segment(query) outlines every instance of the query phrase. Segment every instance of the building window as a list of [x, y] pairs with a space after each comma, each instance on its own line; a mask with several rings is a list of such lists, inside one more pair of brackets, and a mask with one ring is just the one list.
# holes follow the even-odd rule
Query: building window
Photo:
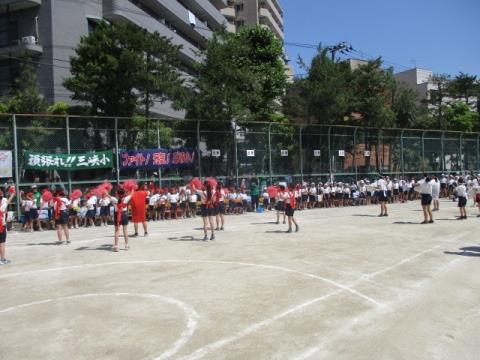
[[244, 4], [242, 3], [243, 4], [239, 4], [235, 5], [235, 11], [238, 12], [242, 12], [244, 9]]
[[240, 20], [235, 22], [237, 28], [240, 28], [245, 26], [245, 22], [244, 20]]
[[87, 18], [88, 30], [89, 35], [91, 33], [96, 29], [98, 25], [98, 21], [95, 21], [97, 20], [91, 18]]

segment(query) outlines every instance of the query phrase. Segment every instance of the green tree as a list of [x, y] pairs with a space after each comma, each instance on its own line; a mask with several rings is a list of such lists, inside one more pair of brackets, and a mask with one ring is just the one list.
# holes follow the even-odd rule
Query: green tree
[[286, 82], [285, 68], [282, 60], [283, 50], [281, 41], [276, 38], [270, 30], [258, 26], [249, 28], [243, 28], [240, 32], [235, 34], [224, 32], [216, 33], [208, 43], [207, 48], [203, 53], [204, 59], [197, 67], [197, 76], [194, 81], [195, 89], [189, 105], [189, 117], [207, 119], [216, 122], [223, 123], [223, 127], [230, 128], [230, 122], [234, 119], [238, 122], [261, 121], [270, 121], [272, 116], [279, 110], [278, 100], [285, 90]]
[[410, 128], [415, 126], [415, 124], [418, 124], [418, 119], [420, 112], [418, 105], [418, 95], [413, 89], [402, 86], [395, 83], [393, 87], [392, 102], [393, 100], [392, 109], [395, 114], [396, 122], [396, 126], [402, 128]]
[[344, 62], [334, 62], [328, 56], [328, 49], [319, 49], [319, 53], [313, 58], [308, 73], [308, 80], [306, 88], [306, 93], [308, 97], [308, 116], [314, 119], [315, 123], [324, 124], [342, 124], [345, 119], [349, 120], [349, 105], [351, 102], [351, 89], [349, 85], [351, 78], [351, 73], [349, 65]]
[[436, 127], [439, 129], [446, 129], [447, 127], [445, 115], [445, 111], [448, 106], [447, 106], [445, 102], [445, 98], [448, 97], [448, 84], [450, 80], [450, 76], [446, 74], [436, 74], [431, 77], [430, 82], [433, 84], [434, 88], [429, 91], [427, 103], [429, 105], [431, 105], [430, 110], [431, 115], [436, 122]]
[[475, 95], [477, 83], [476, 85], [477, 76], [470, 75], [460, 72], [457, 76], [448, 83], [448, 91], [453, 98], [459, 99], [463, 99], [468, 106], [469, 104], [470, 98]]
[[50, 114], [61, 115], [65, 115], [69, 113], [70, 106], [67, 103], [63, 102], [56, 102], [48, 107], [47, 112]]
[[392, 88], [394, 84], [393, 73], [392, 69], [385, 70], [381, 69], [382, 63], [381, 57], [364, 65], [361, 65], [352, 72], [352, 81], [351, 85], [353, 93], [351, 104], [351, 112], [360, 114], [360, 119], [359, 124], [366, 126], [382, 128], [383, 127], [393, 127], [395, 123], [395, 114], [392, 109]]
[[470, 110], [470, 107], [466, 103], [462, 102], [455, 102], [445, 109], [445, 117], [447, 121], [449, 131], [450, 130], [454, 130], [466, 132], [472, 132], [474, 128], [478, 122], [479, 114]]
[[35, 69], [31, 63], [27, 61], [21, 61], [20, 66], [20, 74], [16, 79], [13, 87], [11, 91], [7, 106], [7, 111], [11, 113], [36, 114], [45, 112], [47, 107], [46, 102], [40, 94], [38, 88], [38, 80], [35, 71]]
[[176, 105], [180, 106], [177, 102], [183, 84], [177, 69], [179, 46], [175, 46], [166, 38], [161, 36], [157, 33], [151, 33], [130, 23], [109, 24], [102, 22], [89, 35], [82, 38], [76, 50], [76, 55], [70, 58], [72, 76], [64, 81], [65, 87], [73, 92], [73, 99], [87, 102], [91, 104], [93, 110], [109, 116], [131, 116], [135, 113], [140, 112], [142, 106], [147, 112], [153, 100], [162, 102], [168, 99], [173, 100]]

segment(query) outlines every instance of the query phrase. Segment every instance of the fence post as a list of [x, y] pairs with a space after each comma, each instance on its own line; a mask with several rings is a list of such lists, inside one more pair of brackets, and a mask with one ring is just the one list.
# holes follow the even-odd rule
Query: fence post
[[465, 169], [464, 168], [463, 154], [462, 150], [463, 134], [464, 133], [460, 133], [459, 140], [459, 155], [460, 171], [463, 173]]
[[269, 171], [270, 181], [270, 185], [273, 185], [273, 177], [272, 162], [271, 143], [271, 127], [272, 123], [269, 123], [268, 130], [268, 145], [269, 163]]
[[441, 133], [441, 170], [443, 174], [445, 171], [446, 166], [445, 165], [445, 155], [444, 151], [445, 133], [443, 130]]
[[116, 116], [114, 119], [115, 143], [115, 147], [116, 167], [116, 180], [117, 186], [119, 186], [120, 180], [120, 174], [119, 155], [119, 147], [118, 136], [119, 138], [118, 129], [118, 119]]
[[[159, 150], [161, 147], [160, 133], [159, 124], [159, 119], [157, 119], [157, 146]], [[160, 166], [158, 169], [158, 174], [159, 186], [161, 189], [162, 185], [162, 170]]]
[[358, 180], [358, 172], [356, 159], [357, 141], [357, 135], [358, 127], [355, 127], [353, 137], [353, 163], [355, 175], [355, 181], [357, 184]]
[[17, 217], [18, 221], [20, 221], [21, 213], [20, 200], [20, 186], [19, 163], [18, 148], [17, 133], [16, 116], [17, 115], [13, 114], [12, 119], [13, 130], [14, 144], [15, 169], [15, 185], [16, 197]]
[[477, 168], [475, 172], [478, 174], [480, 170], [480, 165], [479, 167], [480, 159], [480, 134], [477, 133], [477, 139], [476, 143], [477, 153], [476, 164]]
[[198, 176], [200, 180], [202, 176], [201, 165], [201, 159], [200, 140], [200, 120], [197, 120], [197, 147], [198, 165]]
[[401, 165], [402, 177], [405, 181], [405, 172], [404, 155], [404, 134], [405, 130], [403, 128], [400, 135], [401, 145], [401, 151], [400, 155], [401, 161]]
[[237, 124], [238, 123], [234, 122], [233, 130], [234, 146], [234, 151], [235, 171], [235, 183], [237, 188], [239, 185], [239, 172], [238, 165], [239, 167], [238, 160], [238, 153], [237, 134]]
[[[70, 131], [69, 116], [67, 115], [65, 121], [66, 119], [66, 134], [67, 148], [67, 152], [70, 156], [71, 150], [70, 135]], [[71, 171], [69, 169], [67, 173], [68, 175], [68, 191], [70, 195], [72, 191]]]
[[425, 173], [425, 146], [424, 139], [425, 131], [422, 131], [421, 135], [422, 149], [422, 172]]
[[331, 126], [329, 126], [328, 129], [328, 148], [329, 166], [329, 177], [330, 177], [329, 181], [332, 181], [332, 160], [331, 143]]
[[304, 172], [303, 165], [304, 167], [303, 160], [303, 152], [302, 133], [302, 125], [299, 125], [299, 143], [300, 159], [300, 163], [301, 181], [303, 187], [304, 177]]
[[376, 161], [377, 173], [383, 173], [383, 171], [381, 171], [380, 156], [380, 143], [381, 133], [381, 129], [378, 129], [377, 136], [376, 155]]

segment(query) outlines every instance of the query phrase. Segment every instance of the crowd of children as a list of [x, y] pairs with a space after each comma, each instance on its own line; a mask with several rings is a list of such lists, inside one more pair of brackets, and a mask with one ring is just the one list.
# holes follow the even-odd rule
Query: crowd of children
[[[432, 211], [439, 211], [439, 197], [447, 197], [459, 203], [460, 215], [458, 219], [467, 219], [466, 206], [468, 198], [472, 198], [479, 208], [480, 218], [480, 178], [471, 175], [461, 175], [424, 176], [420, 179], [391, 179], [387, 176], [380, 176], [374, 181], [363, 179], [357, 182], [304, 182], [300, 184], [288, 184], [283, 182], [260, 189], [258, 181], [253, 180], [248, 195], [243, 182], [239, 188], [227, 188], [213, 178], [208, 178], [203, 182], [196, 178], [183, 186], [168, 188], [159, 188], [152, 183], [138, 186], [134, 180], [125, 181], [113, 194], [112, 185], [107, 182], [96, 187], [85, 191], [75, 190], [67, 197], [63, 188], [59, 187], [52, 194], [47, 188], [40, 190], [34, 185], [29, 192], [21, 192], [22, 220], [22, 230], [31, 232], [35, 230], [56, 229], [59, 243], [70, 243], [69, 229], [73, 228], [115, 225], [115, 239], [112, 250], [119, 251], [119, 235], [123, 234], [125, 241], [125, 250], [129, 249], [127, 228], [130, 218], [134, 224], [135, 232], [133, 236], [138, 236], [138, 224], [143, 224], [144, 235], [148, 236], [147, 221], [176, 220], [201, 216], [203, 220], [204, 240], [215, 240], [215, 232], [224, 230], [226, 214], [240, 214], [250, 211], [276, 211], [276, 223], [289, 224], [286, 232], [299, 231], [299, 226], [293, 213], [297, 210], [380, 204], [380, 217], [388, 216], [387, 204], [404, 202], [420, 199], [424, 216], [423, 224], [434, 223]], [[8, 198], [0, 191], [0, 264], [9, 263], [5, 258], [5, 242], [7, 222], [7, 209], [14, 195], [11, 191]]]

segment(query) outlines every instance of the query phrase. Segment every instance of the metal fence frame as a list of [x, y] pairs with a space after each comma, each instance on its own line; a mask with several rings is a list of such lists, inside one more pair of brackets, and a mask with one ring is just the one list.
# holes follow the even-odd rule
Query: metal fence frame
[[[278, 172], [274, 160], [279, 163], [277, 144], [272, 138], [282, 135], [273, 128], [285, 124], [255, 122], [244, 126], [232, 126], [231, 131], [222, 133], [225, 138], [231, 137], [229, 141], [232, 145], [234, 168], [232, 174], [237, 187], [241, 178], [259, 177], [271, 183], [287, 175], [298, 181], [316, 178], [332, 178], [345, 177], [355, 180], [381, 173], [396, 176], [405, 176], [413, 174], [476, 171], [480, 170], [480, 133], [466, 133], [450, 131], [407, 129], [380, 129], [360, 127], [292, 124], [286, 125], [294, 131], [289, 139], [289, 144], [297, 149], [295, 157], [289, 165], [297, 169], [287, 173]], [[116, 159], [115, 169], [119, 168], [118, 153], [122, 148], [119, 142], [120, 131], [119, 121], [128, 121], [128, 118], [92, 117], [55, 115], [1, 114], [0, 119], [0, 130], [11, 130], [13, 148], [3, 150], [13, 150], [14, 172], [15, 183], [18, 191], [23, 187], [31, 186], [33, 182], [24, 182], [21, 176], [20, 159], [23, 158], [19, 148], [20, 136], [17, 131], [30, 131], [32, 128], [18, 126], [18, 120], [27, 118], [44, 119], [64, 119], [64, 125], [58, 128], [36, 127], [34, 129], [65, 131], [65, 150], [70, 154], [72, 132], [71, 121], [102, 120], [114, 122], [104, 131], [113, 131], [114, 142], [112, 146]], [[263, 137], [268, 155], [267, 168], [262, 174], [239, 171], [243, 166], [239, 160], [239, 147], [243, 145], [250, 129], [254, 127], [260, 128], [253, 134]], [[198, 156], [198, 163], [193, 176], [214, 176], [225, 179], [229, 174], [212, 171], [208, 173], [204, 168], [204, 161], [208, 162], [199, 145], [203, 142], [201, 135], [209, 132], [200, 130], [203, 120], [182, 120], [151, 118], [150, 121], [156, 125], [156, 138], [153, 143], [159, 148], [161, 147], [160, 124], [167, 124], [175, 122], [195, 122], [196, 133], [193, 137]], [[316, 141], [326, 152], [328, 159], [319, 160], [319, 167], [329, 171], [309, 171], [306, 166], [314, 160], [308, 160], [308, 153], [313, 150], [306, 140]], [[351, 164], [347, 169], [346, 160], [338, 157], [337, 141], [352, 149]], [[366, 167], [367, 157], [358, 156], [359, 146], [363, 145], [363, 150], [367, 151], [367, 137], [370, 141], [368, 151], [373, 151], [376, 165]], [[77, 185], [98, 183], [102, 180], [82, 181], [72, 181], [71, 172], [68, 172], [68, 190]], [[179, 177], [162, 178], [162, 170], [155, 179], [158, 183], [181, 181]], [[399, 151], [395, 155], [398, 166], [394, 169], [392, 163], [394, 148]], [[115, 170], [115, 182], [121, 182], [121, 171]], [[390, 158], [385, 167], [385, 150]], [[456, 149], [456, 151], [447, 151], [447, 145]], [[241, 132], [245, 138], [243, 142], [239, 140]], [[139, 179], [151, 182], [152, 177]], [[426, 144], [434, 148], [426, 150]], [[363, 160], [365, 164], [364, 169], [360, 164]], [[411, 157], [414, 163], [406, 158]], [[417, 167], [414, 162], [419, 162]], [[427, 150], [431, 157], [427, 156]]]

